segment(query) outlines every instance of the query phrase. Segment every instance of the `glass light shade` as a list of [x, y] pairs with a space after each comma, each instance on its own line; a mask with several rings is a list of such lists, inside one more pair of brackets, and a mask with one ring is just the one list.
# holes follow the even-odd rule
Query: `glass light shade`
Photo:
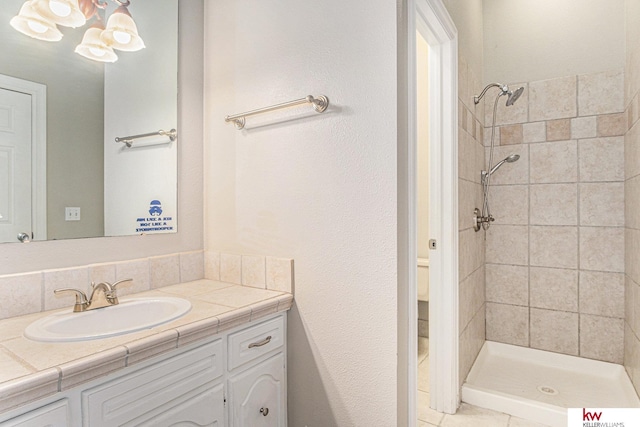
[[80, 9], [78, 0], [32, 0], [33, 6], [37, 13], [50, 21], [63, 26], [75, 28], [85, 25], [87, 19]]
[[118, 60], [117, 56], [111, 47], [106, 45], [101, 39], [100, 36], [103, 30], [99, 27], [90, 27], [85, 33], [81, 44], [76, 47], [75, 52], [82, 56], [95, 61], [104, 62], [114, 62]]
[[137, 26], [125, 6], [119, 6], [108, 19], [106, 28], [103, 32], [101, 38], [104, 43], [116, 49], [124, 51], [137, 51], [146, 47], [138, 34]]
[[32, 2], [29, 1], [24, 3], [18, 15], [14, 17], [10, 20], [10, 24], [13, 28], [22, 33], [33, 38], [46, 41], [57, 41], [61, 40], [63, 36], [54, 23], [39, 15], [33, 7]]

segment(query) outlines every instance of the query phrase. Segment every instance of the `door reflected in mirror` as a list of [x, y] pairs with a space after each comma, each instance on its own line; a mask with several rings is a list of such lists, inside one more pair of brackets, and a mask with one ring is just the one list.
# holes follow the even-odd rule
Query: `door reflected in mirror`
[[178, 0], [131, 0], [128, 10], [146, 47], [134, 52], [116, 50], [118, 61], [111, 63], [93, 61], [74, 52], [86, 31], [100, 19], [104, 24], [117, 8], [118, 2], [108, 0], [108, 7], [79, 28], [57, 26], [63, 38], [56, 42], [33, 39], [15, 30], [8, 22], [21, 11], [25, 0], [4, 0], [0, 12], [0, 159], [0, 242], [18, 242], [18, 234], [23, 232], [33, 240], [48, 240], [177, 232], [177, 149], [179, 137], [173, 141], [164, 134], [135, 140], [131, 145], [115, 142], [115, 138], [177, 129]]

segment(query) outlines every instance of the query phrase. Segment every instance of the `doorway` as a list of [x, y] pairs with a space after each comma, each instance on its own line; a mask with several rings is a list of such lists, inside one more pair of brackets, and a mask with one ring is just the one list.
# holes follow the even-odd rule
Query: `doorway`
[[418, 351], [418, 289], [417, 270], [418, 248], [418, 202], [417, 198], [418, 170], [418, 116], [416, 36], [418, 32], [428, 45], [429, 188], [429, 368], [429, 407], [439, 412], [455, 413], [459, 403], [458, 357], [458, 281], [457, 109], [457, 30], [441, 0], [407, 0], [405, 45], [399, 47], [399, 69], [406, 72], [406, 85], [400, 90], [406, 89], [406, 104], [399, 103], [399, 114], [406, 112], [406, 119], [398, 121], [404, 128], [399, 129], [399, 171], [407, 173], [399, 175], [399, 308], [399, 327], [404, 329], [399, 330], [399, 383], [407, 389], [399, 389], [400, 402], [406, 396], [407, 404], [402, 406], [399, 421], [406, 417], [406, 425], [415, 426], [417, 422], [418, 365], [416, 356]]
[[18, 242], [18, 232], [29, 239], [45, 240], [47, 231], [46, 212], [46, 86], [33, 82], [0, 74], [0, 180], [3, 184], [0, 191], [0, 242]]

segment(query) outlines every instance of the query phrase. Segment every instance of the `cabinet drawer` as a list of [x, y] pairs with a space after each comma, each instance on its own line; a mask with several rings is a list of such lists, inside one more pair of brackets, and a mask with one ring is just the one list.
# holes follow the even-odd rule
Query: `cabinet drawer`
[[[158, 417], [170, 407], [181, 408], [189, 400], [199, 395], [211, 395], [207, 390], [214, 390], [224, 374], [224, 368], [222, 340], [218, 340], [132, 373], [99, 386], [82, 392], [83, 425], [94, 427], [110, 427], [118, 425], [138, 425]], [[205, 419], [214, 415], [204, 411], [204, 425], [210, 425], [212, 421]], [[210, 407], [216, 403], [208, 402]]]
[[43, 426], [54, 427], [66, 427], [71, 425], [69, 418], [69, 407], [68, 400], [64, 399], [39, 408], [20, 416], [16, 417], [4, 422], [0, 423], [0, 427], [39, 427]]
[[228, 336], [228, 365], [230, 371], [282, 346], [284, 342], [284, 317], [280, 316], [276, 318], [256, 325], [232, 334]]

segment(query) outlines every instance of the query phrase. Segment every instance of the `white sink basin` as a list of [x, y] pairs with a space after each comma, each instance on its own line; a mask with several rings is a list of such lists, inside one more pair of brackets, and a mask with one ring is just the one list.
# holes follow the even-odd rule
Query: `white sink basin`
[[90, 340], [120, 335], [150, 328], [176, 319], [187, 313], [191, 308], [191, 302], [180, 298], [166, 297], [150, 297], [148, 298], [134, 298], [122, 301], [118, 305], [76, 313], [71, 310], [50, 315], [40, 319], [29, 325], [24, 332], [25, 337], [36, 341], [53, 342], [65, 342]]

